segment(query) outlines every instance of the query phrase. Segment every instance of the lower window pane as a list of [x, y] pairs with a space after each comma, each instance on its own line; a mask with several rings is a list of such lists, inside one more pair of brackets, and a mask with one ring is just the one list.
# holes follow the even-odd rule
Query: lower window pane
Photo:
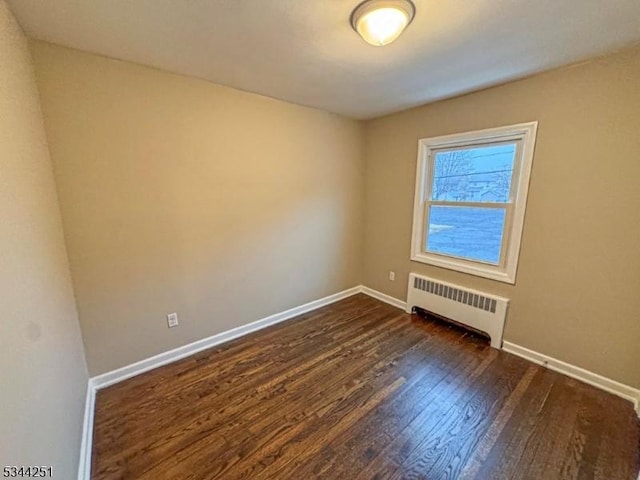
[[431, 206], [429, 216], [429, 233], [427, 237], [427, 251], [440, 254], [495, 264], [499, 264], [500, 258], [503, 232], [506, 215], [506, 209], [498, 208]]

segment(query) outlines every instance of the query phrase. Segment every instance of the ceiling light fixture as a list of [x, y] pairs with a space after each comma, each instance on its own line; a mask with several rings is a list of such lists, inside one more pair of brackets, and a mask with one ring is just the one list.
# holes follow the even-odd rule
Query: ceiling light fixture
[[355, 31], [368, 43], [375, 46], [384, 46], [396, 40], [411, 22], [415, 15], [415, 7], [411, 0], [366, 0], [355, 8], [351, 16], [351, 24]]

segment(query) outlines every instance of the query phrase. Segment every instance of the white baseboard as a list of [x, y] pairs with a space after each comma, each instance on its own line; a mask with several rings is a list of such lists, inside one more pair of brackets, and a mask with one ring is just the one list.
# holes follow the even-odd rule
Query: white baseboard
[[391, 305], [404, 310], [406, 306], [405, 302], [370, 288], [360, 285], [308, 303], [220, 333], [165, 352], [92, 378], [95, 390], [104, 388], [153, 369], [163, 366], [194, 354], [201, 351], [295, 317], [316, 309], [336, 302], [359, 293], [363, 293]]
[[86, 395], [83, 427], [80, 452], [77, 478], [80, 480], [90, 480], [91, 476], [91, 460], [94, 417], [96, 390], [93, 379], [89, 378]]
[[220, 333], [159, 354], [115, 370], [97, 376], [92, 378], [96, 389], [101, 389], [148, 371], [168, 364], [187, 357], [204, 350], [265, 328], [343, 299], [362, 292], [362, 286], [357, 286], [308, 303]]
[[403, 310], [406, 310], [406, 302], [378, 291], [365, 286], [361, 286], [361, 292], [367, 295], [377, 299], [388, 304]]
[[627, 400], [633, 403], [636, 411], [640, 417], [640, 390], [605, 377], [595, 373], [540, 353], [507, 341], [503, 341], [503, 350], [545, 367], [603, 390]]

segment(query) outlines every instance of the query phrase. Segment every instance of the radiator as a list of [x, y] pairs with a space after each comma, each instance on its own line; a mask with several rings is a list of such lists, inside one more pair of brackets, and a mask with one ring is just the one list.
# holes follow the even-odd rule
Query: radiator
[[411, 273], [409, 279], [407, 306], [407, 312], [412, 313], [415, 307], [423, 309], [485, 333], [490, 337], [492, 347], [500, 349], [502, 345], [503, 332], [505, 323], [509, 300], [504, 298], [433, 279], [428, 277]]

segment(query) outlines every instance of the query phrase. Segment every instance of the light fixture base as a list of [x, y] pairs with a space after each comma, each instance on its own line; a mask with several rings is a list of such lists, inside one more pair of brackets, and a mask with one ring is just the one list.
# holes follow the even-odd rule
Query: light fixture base
[[414, 3], [410, 0], [365, 0], [356, 7], [351, 14], [350, 21], [352, 28], [368, 43], [375, 46], [383, 46], [397, 39], [404, 30], [413, 20], [415, 16], [416, 10]]

